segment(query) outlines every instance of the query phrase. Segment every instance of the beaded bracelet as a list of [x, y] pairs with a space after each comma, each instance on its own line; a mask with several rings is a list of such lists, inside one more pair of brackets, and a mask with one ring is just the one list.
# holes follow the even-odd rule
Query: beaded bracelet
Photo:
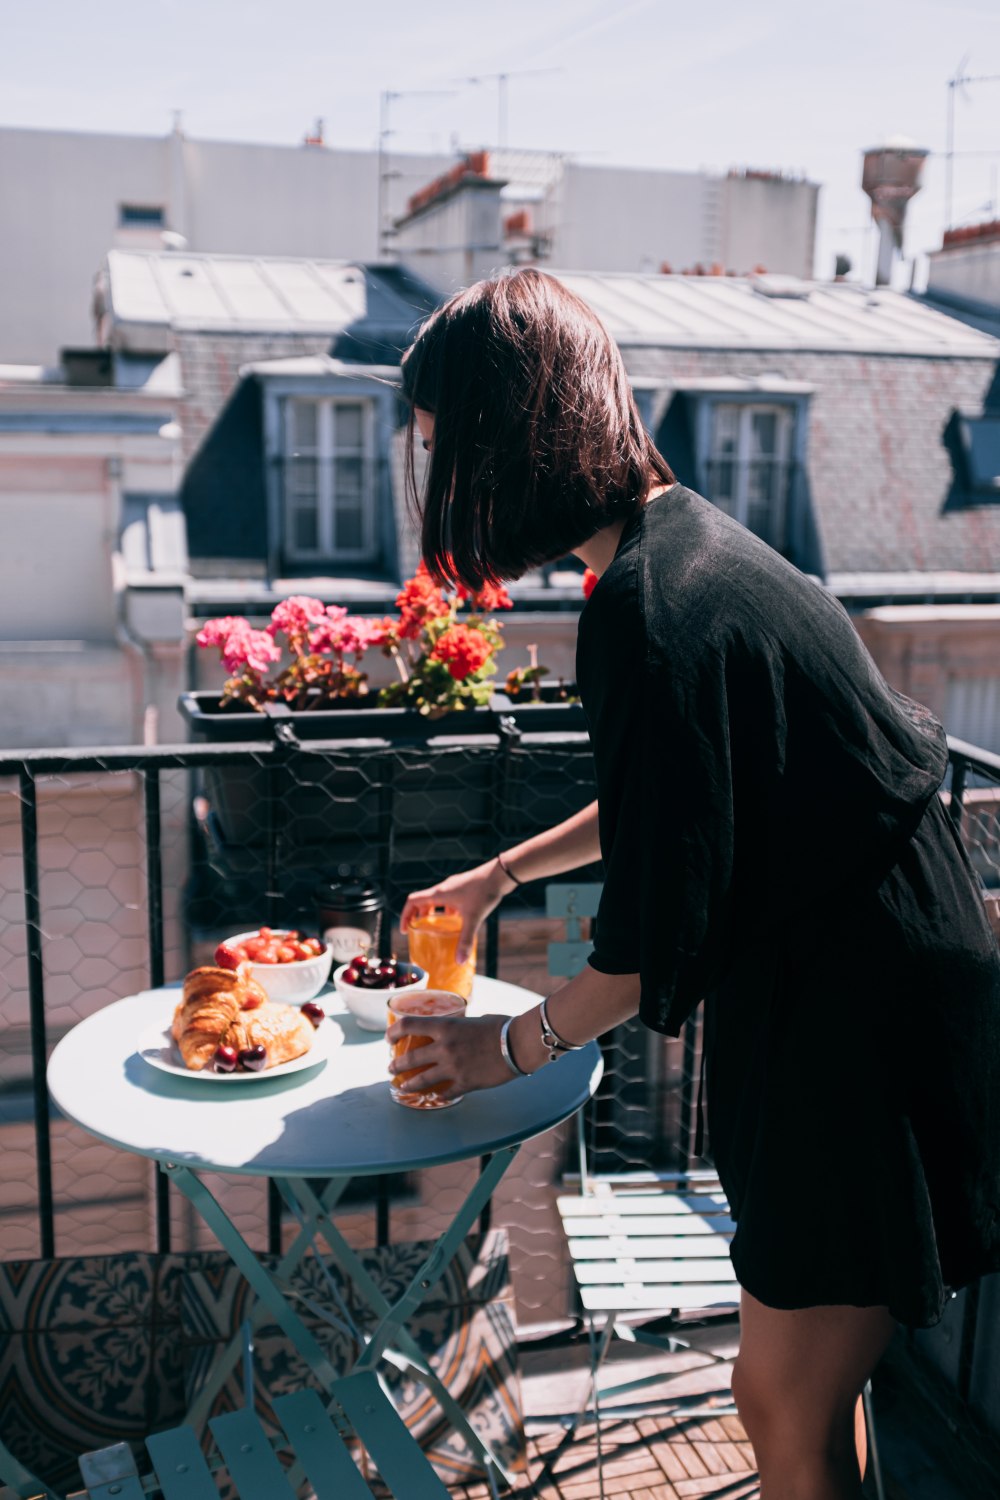
[[498, 852], [495, 857], [496, 861], [503, 872], [514, 882], [515, 886], [521, 887], [526, 883], [519, 879], [509, 868], [504, 862], [502, 855]]
[[505, 1021], [500, 1034], [500, 1047], [503, 1058], [514, 1075], [526, 1077], [531, 1075], [519, 1066], [513, 1056], [508, 1039], [508, 1032], [514, 1018], [510, 1017]]
[[556, 1033], [549, 1021], [547, 1010], [548, 996], [541, 1003], [539, 1010], [540, 1026], [543, 1044], [549, 1050], [549, 1061], [555, 1061], [560, 1052], [579, 1050], [587, 1043], [574, 1044], [567, 1042]]

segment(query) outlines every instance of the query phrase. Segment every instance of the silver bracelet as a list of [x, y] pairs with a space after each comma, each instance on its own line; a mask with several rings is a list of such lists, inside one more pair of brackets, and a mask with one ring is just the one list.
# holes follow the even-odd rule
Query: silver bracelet
[[548, 996], [541, 1001], [539, 1013], [540, 1025], [543, 1044], [549, 1051], [549, 1061], [555, 1061], [560, 1052], [579, 1050], [587, 1043], [573, 1044], [566, 1041], [554, 1030], [549, 1021], [547, 1010]]
[[514, 1075], [526, 1077], [531, 1075], [520, 1067], [515, 1060], [511, 1051], [508, 1039], [508, 1033], [514, 1017], [510, 1017], [505, 1021], [500, 1034], [500, 1047], [503, 1058]]

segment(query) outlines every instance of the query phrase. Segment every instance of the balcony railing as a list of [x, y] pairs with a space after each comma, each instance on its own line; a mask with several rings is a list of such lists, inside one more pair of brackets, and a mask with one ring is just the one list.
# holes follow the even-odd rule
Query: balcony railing
[[[146, 1164], [99, 1146], [51, 1110], [45, 1083], [46, 1058], [54, 1042], [79, 1019], [122, 995], [175, 979], [209, 956], [219, 938], [262, 921], [311, 925], [310, 893], [315, 878], [349, 865], [381, 879], [394, 912], [417, 882], [476, 862], [525, 829], [554, 823], [594, 798], [590, 746], [584, 733], [524, 734], [508, 725], [474, 743], [429, 740], [421, 745], [254, 742], [236, 744], [5, 753], [0, 759], [4, 923], [0, 949], [7, 994], [0, 1012], [0, 1131], [6, 1166], [0, 1214], [0, 1254], [6, 1259], [138, 1249], [199, 1248], [194, 1227]], [[606, 1073], [594, 1114], [594, 1158], [602, 1170], [656, 1169], [687, 1162], [700, 1046], [694, 1025], [678, 1043], [646, 1031], [636, 1021], [604, 1039]], [[554, 1195], [574, 1159], [566, 1129], [527, 1147], [496, 1211], [508, 1227], [521, 1322], [546, 1322], [566, 1315], [572, 1281], [555, 1228]], [[970, 1288], [949, 1316], [949, 1345], [936, 1330], [913, 1341], [1000, 1430], [995, 1329], [995, 1313], [979, 1288]], [[946, 799], [984, 884], [1000, 898], [1000, 758], [952, 740]], [[438, 1232], [462, 1166], [361, 1186], [345, 1208], [356, 1216], [356, 1242], [388, 1242], [393, 1226], [410, 1238]], [[483, 949], [484, 972], [540, 989], [547, 983], [546, 944], [562, 935], [544, 916], [540, 891], [529, 889], [508, 900], [490, 921]], [[282, 1234], [279, 1205], [257, 1185], [235, 1184], [229, 1210], [248, 1237], [277, 1250]], [[223, 776], [243, 789], [241, 841], [235, 844], [217, 801]], [[331, 814], [330, 836], [307, 837], [324, 811]]]

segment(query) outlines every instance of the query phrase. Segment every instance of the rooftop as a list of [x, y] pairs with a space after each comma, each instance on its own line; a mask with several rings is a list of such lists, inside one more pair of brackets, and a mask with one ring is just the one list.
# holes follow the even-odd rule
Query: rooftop
[[595, 308], [619, 345], [859, 353], [994, 358], [1000, 353], [1000, 342], [909, 295], [882, 288], [873, 289], [846, 282], [807, 282], [784, 276], [737, 277], [672, 275], [597, 274], [555, 271], [560, 280]]

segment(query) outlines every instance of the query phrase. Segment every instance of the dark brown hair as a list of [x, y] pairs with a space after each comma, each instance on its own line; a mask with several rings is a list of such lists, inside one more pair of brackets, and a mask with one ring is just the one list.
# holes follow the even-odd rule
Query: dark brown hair
[[[402, 385], [410, 406], [407, 454], [407, 491], [421, 518], [423, 556], [437, 576], [472, 587], [521, 576], [526, 570], [564, 555], [613, 521], [632, 514], [653, 482], [674, 483], [674, 476], [642, 425], [618, 348], [592, 309], [554, 277], [531, 268], [482, 281], [455, 295], [433, 313], [402, 360]], [[434, 441], [423, 496], [418, 494], [413, 461], [414, 409], [418, 407], [435, 415]]]

